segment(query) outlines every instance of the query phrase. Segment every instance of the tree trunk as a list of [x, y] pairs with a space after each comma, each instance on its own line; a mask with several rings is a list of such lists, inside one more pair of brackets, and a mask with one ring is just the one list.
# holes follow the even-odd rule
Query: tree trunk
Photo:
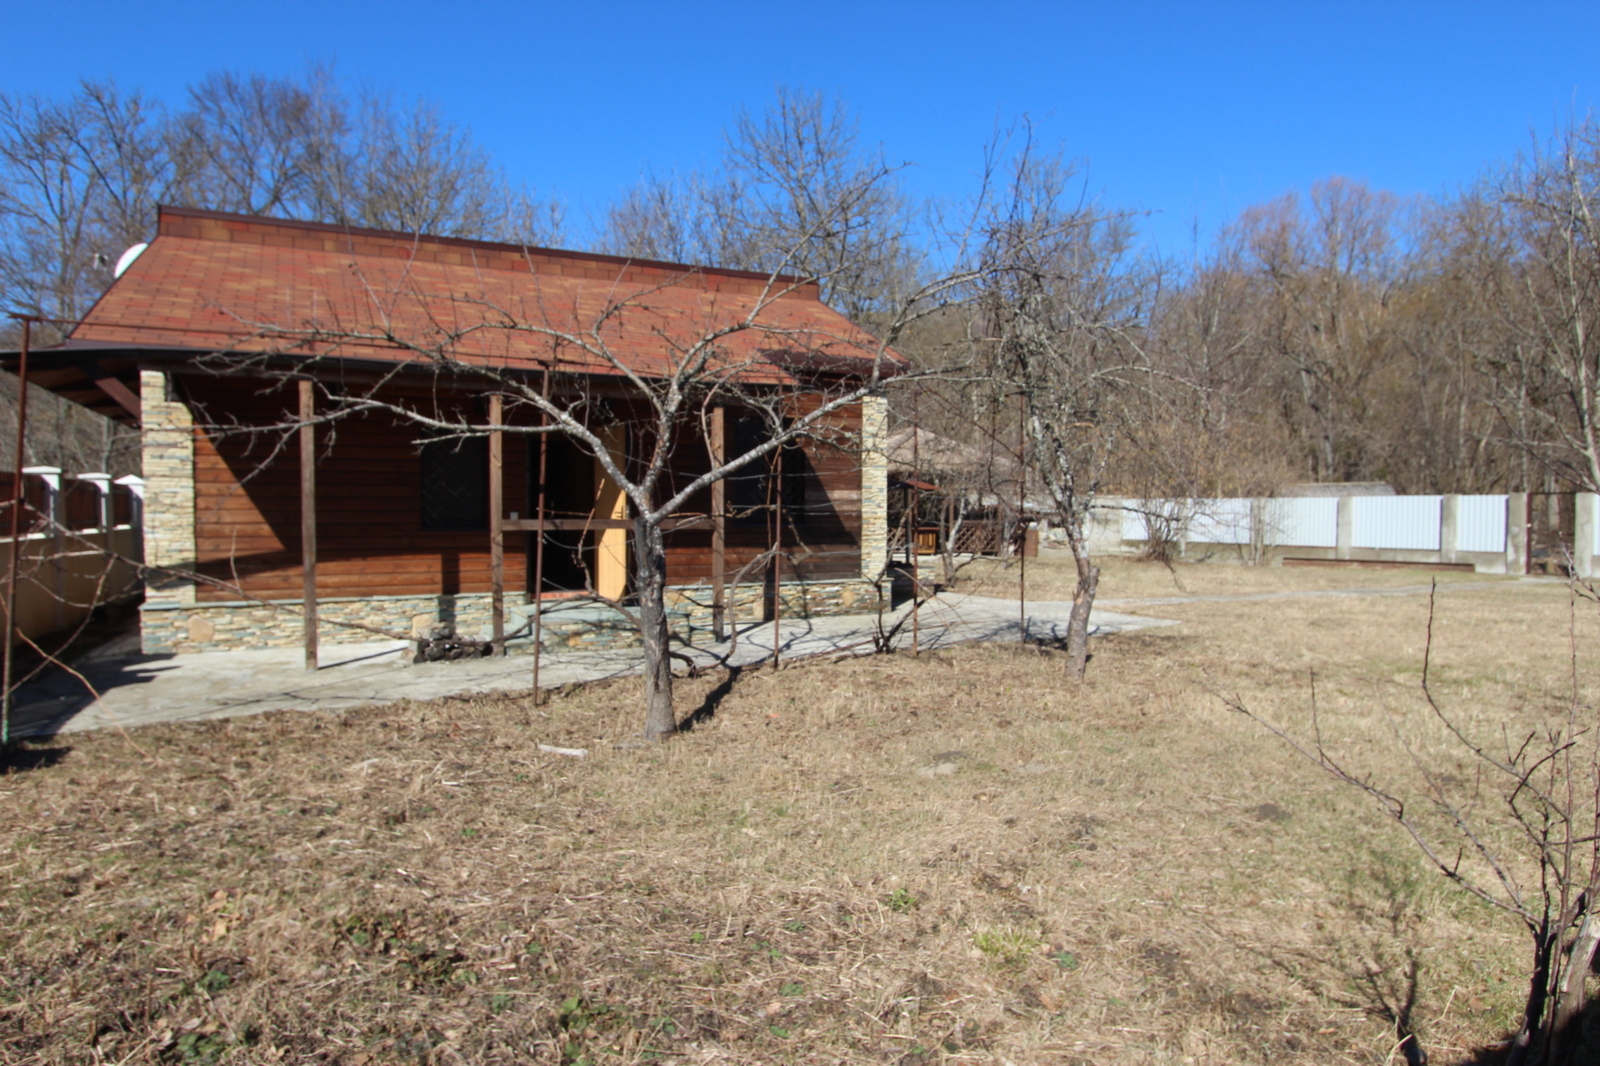
[[[1594, 921], [1594, 912], [1586, 911], [1572, 943], [1557, 992], [1556, 1008], [1550, 1027], [1550, 1045], [1549, 1059], [1552, 1064], [1562, 1064], [1573, 1060], [1579, 1044], [1579, 1024], [1586, 1000], [1586, 984], [1600, 939], [1600, 922]], [[1594, 886], [1591, 881], [1591, 899]]]
[[1069, 617], [1067, 640], [1068, 657], [1066, 670], [1069, 677], [1082, 678], [1085, 674], [1088, 655], [1088, 624], [1100, 574], [1100, 568], [1092, 564], [1082, 530], [1069, 532], [1068, 540], [1074, 556], [1077, 572], [1077, 583], [1073, 597], [1073, 604]]
[[635, 521], [634, 553], [637, 603], [641, 641], [645, 660], [646, 716], [643, 734], [647, 740], [662, 740], [677, 730], [673, 703], [671, 661], [668, 652], [668, 626], [664, 598], [666, 561], [663, 536], [659, 526], [641, 518]]
[[1506, 1066], [1525, 1066], [1533, 1062], [1542, 1062], [1548, 1047], [1548, 1037], [1544, 1025], [1555, 953], [1559, 950], [1558, 937], [1548, 931], [1548, 916], [1543, 925], [1534, 931], [1535, 949], [1535, 968], [1530, 983], [1522, 1027], [1515, 1038], [1505, 1060]]

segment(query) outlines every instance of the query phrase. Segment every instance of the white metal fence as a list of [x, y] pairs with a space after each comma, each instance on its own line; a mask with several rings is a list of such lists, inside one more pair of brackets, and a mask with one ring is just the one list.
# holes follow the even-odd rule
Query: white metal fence
[[1503, 495], [1458, 496], [1456, 543], [1457, 550], [1473, 552], [1499, 552], [1505, 549], [1507, 530], [1507, 497]]
[[1334, 498], [1284, 498], [1261, 501], [1264, 520], [1259, 541], [1266, 546], [1290, 545], [1305, 547], [1336, 548], [1338, 535], [1338, 500]]
[[[1508, 497], [1504, 495], [1406, 496], [1266, 498], [1234, 498], [1185, 500], [1131, 499], [1120, 501], [1122, 540], [1141, 543], [1157, 536], [1194, 544], [1333, 549], [1340, 547], [1340, 506], [1348, 507], [1348, 547], [1386, 551], [1503, 553], [1506, 549]], [[1448, 512], [1454, 509], [1454, 543], [1445, 544]], [[1600, 555], [1600, 523], [1595, 522], [1595, 553]]]
[[1393, 496], [1389, 497], [1356, 497], [1351, 499], [1352, 509], [1352, 547], [1383, 550], [1439, 551], [1441, 544], [1442, 514], [1442, 496]]

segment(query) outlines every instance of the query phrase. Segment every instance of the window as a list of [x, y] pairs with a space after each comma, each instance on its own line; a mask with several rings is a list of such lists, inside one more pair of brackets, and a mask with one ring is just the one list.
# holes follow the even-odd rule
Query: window
[[488, 529], [488, 439], [483, 437], [429, 441], [421, 448], [421, 528], [426, 531], [479, 531]]
[[807, 498], [807, 486], [810, 463], [801, 442], [792, 440], [781, 449], [781, 465], [783, 500], [787, 522], [791, 525], [803, 524], [808, 517]]
[[[771, 459], [770, 455], [752, 461], [740, 467], [726, 478], [726, 504], [734, 520], [755, 523], [767, 522], [765, 509], [769, 503], [769, 490]], [[729, 458], [737, 458], [759, 447], [769, 439], [768, 427], [763, 419], [752, 415], [745, 415], [732, 419], [728, 438], [727, 454]]]
[[[773, 468], [777, 464], [786, 524], [792, 525], [805, 521], [806, 487], [809, 464], [800, 442], [791, 441], [780, 448], [775, 455], [771, 453], [740, 468], [727, 479], [727, 504], [734, 518], [754, 523], [769, 523], [772, 505], [780, 501], [774, 499]], [[728, 456], [736, 457], [759, 447], [771, 438], [770, 424], [758, 416], [748, 415], [734, 419], [729, 436]]]

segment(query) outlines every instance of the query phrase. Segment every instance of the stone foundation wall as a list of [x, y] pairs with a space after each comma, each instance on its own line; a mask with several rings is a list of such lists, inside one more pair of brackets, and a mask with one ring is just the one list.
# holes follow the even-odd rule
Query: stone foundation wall
[[[299, 646], [303, 638], [301, 601], [187, 603], [159, 599], [147, 601], [141, 612], [142, 649], [150, 654]], [[437, 624], [452, 623], [460, 636], [487, 641], [492, 634], [491, 600], [488, 593], [441, 596], [390, 596], [329, 598], [318, 600], [319, 643], [333, 645], [416, 637]], [[544, 647], [597, 648], [637, 646], [637, 631], [611, 607], [586, 601], [545, 601], [540, 622]], [[855, 579], [785, 583], [780, 587], [784, 617], [805, 617], [873, 613], [878, 609], [878, 591], [871, 582]], [[710, 641], [712, 629], [712, 594], [709, 584], [668, 588], [666, 599], [673, 632], [696, 643]], [[767, 588], [760, 584], [745, 584], [728, 589], [730, 621], [738, 625], [769, 618]], [[505, 623], [510, 651], [531, 646], [530, 605], [507, 603]]]

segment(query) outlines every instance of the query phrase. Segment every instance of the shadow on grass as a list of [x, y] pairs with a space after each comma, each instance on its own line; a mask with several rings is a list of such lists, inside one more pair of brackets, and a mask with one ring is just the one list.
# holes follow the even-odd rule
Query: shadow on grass
[[734, 689], [748, 667], [742, 666], [729, 666], [721, 682], [707, 693], [701, 704], [680, 723], [678, 728], [680, 732], [689, 732], [698, 725], [709, 721], [714, 717], [719, 706]]
[[1429, 1060], [1415, 1032], [1414, 1017], [1421, 968], [1419, 959], [1412, 948], [1406, 947], [1407, 964], [1398, 988], [1391, 982], [1383, 980], [1384, 975], [1370, 970], [1358, 976], [1358, 984], [1365, 988], [1371, 1002], [1368, 1007], [1369, 1011], [1387, 1020], [1394, 1028], [1398, 1041], [1396, 1048], [1403, 1056], [1407, 1066], [1426, 1066]]
[[56, 766], [73, 750], [69, 747], [35, 747], [23, 745], [15, 745], [8, 751], [0, 752], [0, 776]]

